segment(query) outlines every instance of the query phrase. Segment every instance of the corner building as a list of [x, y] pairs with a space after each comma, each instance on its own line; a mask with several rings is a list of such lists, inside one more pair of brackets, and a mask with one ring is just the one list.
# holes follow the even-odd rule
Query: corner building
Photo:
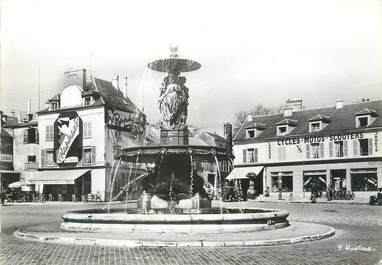
[[[97, 195], [103, 200], [109, 200], [110, 180], [112, 174], [116, 174], [114, 156], [123, 148], [131, 146], [142, 145], [144, 141], [145, 123], [145, 116], [119, 88], [118, 78], [111, 82], [93, 77], [88, 77], [85, 69], [77, 71], [72, 71], [64, 73], [64, 87], [48, 100], [46, 108], [38, 112], [39, 150], [39, 166], [37, 175], [27, 180], [35, 185], [35, 190], [47, 198], [50, 194], [54, 199], [72, 200], [73, 196], [78, 200], [89, 194]], [[125, 180], [124, 176], [129, 172], [129, 165], [119, 166], [118, 172], [119, 179]], [[126, 183], [118, 183], [119, 188]]]
[[279, 192], [279, 182], [281, 178], [282, 193], [284, 200], [292, 196], [296, 199], [310, 198], [312, 185], [316, 182], [323, 191], [331, 184], [335, 189], [345, 188], [349, 191], [353, 191], [356, 197], [368, 198], [370, 195], [374, 195], [378, 188], [382, 188], [382, 100], [370, 101], [346, 105], [341, 101], [337, 101], [336, 106], [309, 110], [302, 110], [302, 100], [288, 101], [289, 105], [281, 114], [258, 116], [248, 115], [246, 120], [233, 139], [234, 144], [235, 166], [234, 173], [238, 179], [248, 178], [252, 176], [255, 190], [260, 194], [264, 194], [266, 190], [270, 190], [270, 196], [277, 197]]

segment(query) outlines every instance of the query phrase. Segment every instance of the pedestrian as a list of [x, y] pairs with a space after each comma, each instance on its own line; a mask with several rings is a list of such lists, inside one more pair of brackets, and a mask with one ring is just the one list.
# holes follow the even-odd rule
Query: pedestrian
[[5, 187], [2, 187], [0, 191], [0, 195], [1, 205], [4, 206], [5, 204], [5, 193], [6, 195]]

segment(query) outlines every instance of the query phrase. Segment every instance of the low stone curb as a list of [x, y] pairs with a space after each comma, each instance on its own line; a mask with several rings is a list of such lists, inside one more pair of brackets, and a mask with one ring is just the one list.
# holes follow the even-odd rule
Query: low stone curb
[[288, 238], [265, 240], [241, 241], [207, 241], [203, 240], [193, 241], [147, 241], [125, 240], [106, 239], [86, 238], [63, 237], [49, 236], [41, 236], [19, 229], [14, 232], [14, 236], [23, 239], [51, 243], [71, 244], [78, 245], [95, 245], [104, 246], [127, 247], [205, 247], [239, 247], [262, 246], [271, 246], [300, 243], [309, 242], [329, 238], [335, 235], [335, 229], [331, 227], [329, 231], [321, 234]]

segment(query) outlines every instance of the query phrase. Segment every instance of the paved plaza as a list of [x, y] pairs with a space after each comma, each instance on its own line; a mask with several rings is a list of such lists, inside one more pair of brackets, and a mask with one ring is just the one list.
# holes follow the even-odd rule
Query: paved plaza
[[103, 207], [99, 204], [63, 203], [62, 204], [54, 203], [5, 206], [1, 208], [1, 214], [2, 228], [0, 254], [0, 264], [61, 264], [65, 265], [74, 264], [377, 264], [382, 257], [382, 207], [374, 207], [362, 204], [324, 204], [296, 203], [248, 202], [239, 204], [244, 205], [267, 208], [275, 208], [288, 210], [290, 214], [289, 220], [326, 224], [335, 228], [337, 232], [334, 237], [320, 241], [288, 245], [260, 247], [200, 248], [127, 248], [73, 245], [65, 245], [21, 240], [11, 235], [17, 229], [36, 225], [58, 223], [64, 211]]

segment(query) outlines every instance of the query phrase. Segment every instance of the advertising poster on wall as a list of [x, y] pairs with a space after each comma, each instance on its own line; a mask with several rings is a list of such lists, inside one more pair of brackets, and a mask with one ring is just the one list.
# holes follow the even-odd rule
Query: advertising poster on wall
[[58, 117], [54, 124], [54, 160], [59, 167], [76, 166], [82, 158], [82, 120], [75, 111], [69, 112], [61, 113]]

